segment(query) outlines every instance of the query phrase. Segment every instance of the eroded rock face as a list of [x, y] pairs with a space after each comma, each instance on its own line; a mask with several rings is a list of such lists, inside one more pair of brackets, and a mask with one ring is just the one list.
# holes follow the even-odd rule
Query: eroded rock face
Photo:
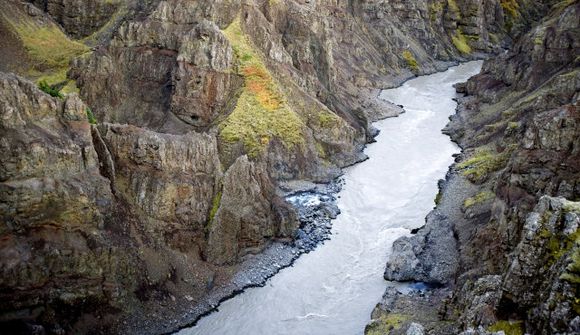
[[[530, 1], [512, 13], [503, 1], [258, 1], [191, 1], [187, 0], [111, 1], [48, 0], [34, 2], [77, 38], [106, 29], [108, 33], [91, 38], [97, 45], [91, 53], [76, 59], [68, 76], [76, 79], [82, 99], [95, 113], [100, 125], [92, 127], [86, 120], [86, 105], [73, 95], [63, 101], [51, 98], [20, 78], [2, 74], [0, 97], [2, 120], [0, 179], [0, 216], [6, 224], [0, 230], [2, 304], [0, 321], [26, 320], [77, 333], [93, 331], [112, 332], [106, 328], [128, 314], [160, 315], [185, 298], [187, 307], [199, 301], [215, 286], [228, 282], [243, 256], [261, 251], [272, 239], [292, 237], [298, 223], [292, 210], [276, 194], [276, 182], [297, 179], [326, 182], [340, 174], [340, 168], [364, 158], [359, 149], [376, 134], [369, 122], [401, 112], [376, 98], [379, 88], [394, 86], [411, 76], [445, 68], [451, 61], [470, 59], [507, 45], [544, 11], [544, 1]], [[571, 72], [553, 79], [535, 103], [549, 113], [531, 123], [522, 122], [527, 152], [511, 162], [513, 180], [496, 191], [503, 198], [494, 202], [495, 217], [507, 222], [505, 210], [522, 198], [527, 201], [520, 211], [509, 215], [522, 217], [534, 205], [535, 191], [556, 190], [576, 197], [578, 186], [571, 176], [576, 174], [560, 165], [575, 166], [577, 122], [568, 121], [577, 112], [574, 106], [561, 107], [574, 92], [578, 74]], [[509, 88], [533, 79], [540, 85], [548, 76], [532, 71], [536, 68], [564, 67], [577, 53], [574, 14], [566, 12], [557, 23], [547, 22], [542, 47], [525, 39], [515, 48], [532, 56], [505, 55], [499, 63], [489, 63], [479, 82], [465, 87], [482, 101], [500, 101]], [[468, 269], [471, 258], [461, 256], [457, 262], [453, 230], [448, 219], [440, 217], [441, 230], [425, 229], [419, 236], [442, 241], [434, 246], [413, 237], [398, 246], [414, 261], [397, 265], [388, 275], [448, 284], [457, 268]], [[243, 139], [222, 137], [229, 116], [248, 100], [239, 98], [247, 88], [271, 109], [284, 108], [296, 127], [283, 122], [250, 140], [264, 150], [251, 151]], [[483, 257], [487, 266], [470, 274], [486, 274], [507, 264], [507, 260], [494, 262], [494, 251]], [[498, 231], [513, 249], [517, 244], [518, 228], [503, 226]], [[234, 135], [257, 130], [235, 118]], [[236, 21], [241, 28], [234, 39], [225, 31]], [[250, 114], [250, 126], [262, 126], [263, 119]], [[490, 235], [482, 229], [482, 237], [474, 246], [485, 245]], [[240, 41], [247, 42], [250, 53], [240, 52]], [[532, 167], [545, 167], [538, 173], [524, 173]], [[525, 64], [532, 64], [526, 75], [519, 76]], [[556, 151], [548, 162], [539, 156]], [[269, 86], [279, 89], [273, 100]], [[253, 69], [243, 66], [254, 57]], [[29, 15], [40, 15], [31, 4]], [[504, 81], [503, 92], [494, 85]], [[425, 266], [440, 260], [439, 267]], [[509, 71], [500, 73], [506, 63]], [[421, 332], [416, 325], [410, 332]]]
[[420, 230], [419, 234], [409, 237], [404, 237], [396, 240], [393, 246], [393, 256], [391, 256], [385, 271], [385, 279], [392, 281], [409, 281], [413, 280], [425, 282], [433, 284], [446, 284], [452, 281], [458, 266], [458, 259], [456, 241], [453, 235], [452, 224], [447, 218], [440, 214], [436, 213], [432, 213], [429, 217], [425, 228]]
[[28, 0], [39, 8], [49, 14], [55, 21], [61, 25], [68, 34], [76, 38], [82, 38], [90, 35], [106, 24], [124, 0]]
[[579, 203], [567, 201], [563, 198], [546, 197], [541, 198], [533, 212], [529, 214], [522, 231], [522, 239], [515, 249], [505, 276], [502, 287], [506, 296], [510, 297], [511, 302], [516, 303], [521, 308], [530, 310], [530, 324], [532, 329], [559, 329], [570, 332], [579, 332], [580, 328], [573, 326], [570, 321], [579, 315], [575, 310], [577, 294], [575, 281], [578, 277], [577, 269], [578, 261], [577, 256], [580, 250], [578, 243], [580, 216]]
[[259, 252], [266, 242], [274, 237], [289, 237], [297, 227], [291, 221], [289, 226], [280, 220], [271, 201], [275, 196], [274, 187], [269, 178], [264, 164], [257, 164], [249, 161], [247, 156], [241, 156], [226, 172], [223, 179], [223, 188], [214, 204], [217, 208], [215, 215], [210, 223], [206, 255], [208, 261], [218, 264], [233, 263], [245, 252]]
[[[481, 74], [474, 77], [462, 88], [469, 96], [460, 99], [459, 112], [445, 130], [465, 148], [458, 175], [452, 175], [451, 184], [462, 178], [472, 180], [475, 188], [471, 197], [455, 205], [463, 210], [465, 216], [452, 221], [458, 250], [447, 254], [457, 254], [459, 265], [451, 280], [456, 289], [451, 299], [440, 307], [448, 319], [455, 320], [466, 333], [485, 334], [511, 327], [533, 334], [579, 333], [577, 269], [578, 227], [578, 210], [580, 166], [578, 92], [580, 88], [578, 54], [579, 40], [577, 15], [580, 11], [578, 2], [564, 5], [555, 5], [546, 19], [521, 37], [507, 53], [485, 63]], [[435, 264], [428, 256], [402, 248], [387, 266], [393, 272], [389, 277], [404, 276], [408, 279], [425, 280], [423, 269]], [[428, 223], [413, 239], [412, 245], [433, 245], [431, 254], [435, 256], [437, 243], [430, 240], [427, 235], [436, 226]], [[404, 245], [409, 240], [395, 241], [395, 246]], [[478, 164], [476, 159], [483, 159], [485, 164]], [[397, 264], [414, 264], [411, 268]], [[455, 198], [444, 193], [443, 197]]]
[[114, 224], [110, 217], [114, 202], [109, 180], [100, 175], [98, 158], [92, 144], [91, 127], [86, 116], [86, 107], [76, 95], [69, 96], [63, 101], [51, 97], [37, 89], [35, 85], [14, 75], [1, 73], [0, 78], [0, 126], [2, 134], [0, 149], [3, 158], [0, 164], [0, 216], [2, 220], [0, 250], [2, 301], [0, 308], [3, 322], [15, 318], [41, 318], [48, 323], [61, 319], [66, 322], [62, 314], [66, 308], [78, 308], [107, 301], [112, 307], [122, 303], [137, 278], [134, 271], [135, 263], [109, 238], [103, 228], [109, 224]]
[[223, 25], [229, 23], [238, 7], [235, 2], [195, 2], [174, 0], [161, 2], [149, 13], [144, 9], [147, 19], [126, 20], [119, 28], [113, 40], [86, 59], [79, 60], [73, 75], [78, 79], [82, 97], [92, 106], [98, 118], [104, 121], [125, 123], [169, 133], [184, 133], [193, 129], [206, 127], [221, 113], [226, 113], [225, 106], [242, 83], [233, 72], [233, 52], [229, 43], [221, 33], [216, 23]]
[[190, 133], [183, 135], [172, 135], [156, 133], [135, 127], [105, 124], [101, 128], [101, 135], [114, 162], [116, 171], [114, 189], [126, 196], [127, 201], [137, 207], [146, 215], [157, 220], [172, 222], [202, 230], [206, 222], [210, 209], [212, 196], [216, 193], [218, 182], [221, 176], [221, 168], [217, 152], [217, 145], [214, 137], [206, 134]]

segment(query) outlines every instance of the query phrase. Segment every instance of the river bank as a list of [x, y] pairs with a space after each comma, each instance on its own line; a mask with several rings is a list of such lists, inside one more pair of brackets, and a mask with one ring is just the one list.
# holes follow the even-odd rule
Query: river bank
[[[481, 72], [456, 88], [460, 95], [457, 111], [444, 130], [462, 149], [442, 186], [437, 208], [429, 215], [426, 225], [410, 237], [403, 237], [395, 242], [393, 255], [386, 263], [385, 279], [392, 280], [431, 283], [433, 289], [407, 294], [388, 289], [372, 314], [373, 322], [366, 328], [366, 334], [461, 334], [465, 335], [532, 334], [580, 334], [580, 310], [578, 302], [579, 263], [580, 189], [578, 182], [580, 155], [578, 101], [579, 79], [577, 51], [578, 14], [580, 7], [579, 3], [568, 3], [553, 7], [549, 15], [533, 29], [520, 37], [513, 48], [496, 58], [485, 62]], [[539, 34], [549, 30], [549, 35]]]
[[[328, 198], [319, 206], [303, 206], [293, 204], [299, 214], [301, 227], [297, 232], [295, 239], [274, 241], [264, 248], [262, 252], [250, 255], [232, 270], [231, 281], [211, 283], [214, 287], [211, 292], [198, 303], [192, 306], [191, 301], [187, 295], [166, 300], [164, 304], [146, 306], [147, 310], [132, 314], [116, 327], [117, 332], [141, 334], [169, 334], [184, 328], [195, 326], [200, 319], [217, 311], [221, 303], [243, 293], [248, 289], [264, 286], [268, 280], [284, 269], [292, 266], [300, 256], [313, 250], [322, 242], [329, 239], [336, 205], [336, 194], [340, 191], [343, 184], [342, 176], [327, 184], [316, 184], [305, 181], [293, 181], [280, 184], [277, 193], [284, 198], [291, 198], [299, 194], [311, 194]], [[373, 104], [372, 111], [366, 116], [374, 123], [406, 113], [402, 106], [390, 103], [381, 97], [380, 90], [376, 92], [377, 103]], [[458, 66], [458, 62], [437, 62], [435, 68], [428, 72], [443, 71]], [[403, 78], [398, 78], [396, 87], [418, 78], [410, 74]], [[369, 143], [374, 143], [381, 131], [371, 126], [372, 139]], [[363, 153], [365, 148], [361, 148], [360, 157], [356, 165], [367, 160], [368, 156]], [[380, 112], [376, 111], [376, 106], [382, 106]], [[342, 170], [353, 166], [349, 165]]]
[[[294, 266], [283, 271], [269, 281], [266, 287], [250, 290], [223, 303], [218, 312], [203, 318], [198, 325], [190, 330], [182, 330], [182, 334], [199, 334], [214, 332], [226, 334], [240, 332], [257, 333], [273, 331], [272, 327], [278, 324], [277, 332], [308, 333], [361, 332], [372, 308], [372, 300], [379, 299], [384, 286], [380, 265], [383, 261], [389, 245], [397, 237], [419, 227], [423, 217], [432, 207], [432, 200], [437, 189], [437, 181], [453, 160], [452, 155], [457, 149], [434, 125], [439, 124], [443, 127], [454, 106], [454, 102], [429, 93], [427, 99], [448, 112], [439, 114], [429, 111], [409, 110], [399, 118], [382, 121], [375, 125], [381, 130], [376, 143], [368, 146], [366, 152], [370, 159], [346, 170], [345, 185], [338, 201], [342, 213], [334, 223], [332, 239], [322, 245], [313, 252], [298, 259]], [[352, 315], [342, 315], [343, 298], [336, 299], [341, 291], [351, 292], [344, 299], [349, 300]], [[453, 78], [458, 67], [433, 76]], [[425, 170], [420, 162], [432, 157], [433, 166]], [[478, 72], [472, 65], [460, 65], [461, 71]], [[415, 142], [424, 140], [417, 150], [408, 150]], [[271, 315], [274, 305], [284, 306], [281, 311]], [[434, 83], [429, 88], [439, 91], [442, 83]], [[428, 139], [419, 135], [418, 129], [432, 137]], [[395, 183], [405, 182], [407, 188], [398, 188]], [[325, 296], [324, 293], [336, 290], [336, 295]], [[430, 150], [435, 145], [440, 145], [439, 151]], [[357, 297], [354, 303], [352, 293]]]

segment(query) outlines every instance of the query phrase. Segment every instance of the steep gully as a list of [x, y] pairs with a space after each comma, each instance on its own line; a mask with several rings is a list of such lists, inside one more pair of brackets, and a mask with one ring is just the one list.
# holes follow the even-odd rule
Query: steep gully
[[[298, 259], [293, 267], [282, 270], [263, 287], [251, 289], [221, 304], [218, 311], [200, 320], [195, 327], [183, 330], [177, 334], [185, 335], [217, 333], [222, 334], [356, 334], [361, 333], [368, 322], [374, 305], [380, 298], [386, 285], [397, 285], [383, 281], [384, 265], [393, 241], [420, 226], [433, 205], [433, 198], [437, 191], [437, 180], [443, 176], [458, 149], [441, 131], [455, 110], [453, 83], [464, 81], [479, 72], [482, 62], [470, 62], [443, 72], [411, 80], [399, 88], [383, 91], [382, 98], [405, 106], [406, 113], [399, 117], [380, 121], [375, 124], [381, 131], [376, 143], [369, 146], [366, 152], [371, 159], [347, 170], [344, 178], [345, 186], [339, 194], [338, 205], [342, 213], [333, 223], [332, 238], [313, 252]], [[397, 284], [402, 291], [406, 286]]]

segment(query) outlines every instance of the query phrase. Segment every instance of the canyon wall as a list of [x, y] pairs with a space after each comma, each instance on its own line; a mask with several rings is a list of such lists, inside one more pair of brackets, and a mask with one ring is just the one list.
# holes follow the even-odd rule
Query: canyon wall
[[[370, 122], [399, 114], [398, 108], [376, 98], [382, 88], [393, 87], [414, 76], [441, 70], [457, 62], [504, 51], [550, 9], [549, 1], [344, 1], [340, 0], [306, 1], [224, 0], [220, 1], [156, 0], [32, 1], [28, 3], [9, 0], [0, 3], [0, 30], [4, 41], [0, 52], [1, 70], [21, 75], [3, 73], [0, 95], [2, 162], [0, 215], [2, 219], [1, 248], [0, 323], [26, 333], [41, 329], [49, 333], [127, 332], [146, 333], [141, 323], [130, 329], [122, 323], [128, 315], [140, 315], [149, 322], [182, 312], [229, 282], [243, 259], [260, 252], [274, 240], [291, 241], [299, 224], [294, 209], [282, 199], [279, 183], [290, 181], [328, 182], [340, 174], [341, 168], [364, 159], [361, 149], [376, 133]], [[22, 76], [64, 92], [52, 98]]]
[[[449, 333], [449, 323], [453, 324], [452, 331], [467, 334], [485, 334], [503, 331], [507, 334], [575, 334], [580, 332], [579, 278], [580, 156], [580, 135], [578, 101], [580, 87], [579, 58], [580, 50], [579, 3], [572, 1], [555, 4], [543, 21], [521, 36], [508, 52], [485, 62], [481, 73], [456, 88], [466, 95], [459, 99], [458, 112], [445, 130], [464, 150], [457, 163], [451, 170], [439, 197], [439, 204], [418, 234], [395, 242], [394, 255], [387, 265], [385, 277], [390, 280], [417, 280], [444, 286], [425, 297], [407, 298], [393, 292], [385, 295], [385, 302], [375, 310], [375, 318], [399, 312], [405, 303], [424, 305], [429, 299], [438, 311], [439, 317], [410, 317], [408, 321], [423, 323], [431, 334]], [[440, 238], [442, 229], [448, 234]], [[439, 262], [450, 258], [452, 262]]]

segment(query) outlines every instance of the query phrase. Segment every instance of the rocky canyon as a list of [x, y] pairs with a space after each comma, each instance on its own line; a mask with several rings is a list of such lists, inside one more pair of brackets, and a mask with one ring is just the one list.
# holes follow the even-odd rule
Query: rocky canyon
[[334, 188], [344, 168], [368, 159], [363, 150], [379, 133], [372, 122], [402, 114], [404, 109], [379, 97], [381, 90], [396, 87], [413, 77], [434, 73], [469, 60], [485, 59], [481, 73], [456, 86], [459, 106], [444, 131], [463, 149], [448, 173], [424, 226], [395, 241], [384, 274], [385, 280], [426, 283], [428, 290], [405, 294], [389, 288], [373, 312], [365, 334], [580, 334], [580, 115], [577, 107], [580, 88], [580, 2], [572, 0], [213, 0], [0, 0], [0, 334], [157, 334], [174, 332], [198, 320], [219, 302], [251, 286], [257, 286], [316, 245], [320, 228], [312, 228], [313, 217], [328, 222], [339, 213], [331, 204], [314, 214], [302, 211], [287, 196], [308, 190]]

